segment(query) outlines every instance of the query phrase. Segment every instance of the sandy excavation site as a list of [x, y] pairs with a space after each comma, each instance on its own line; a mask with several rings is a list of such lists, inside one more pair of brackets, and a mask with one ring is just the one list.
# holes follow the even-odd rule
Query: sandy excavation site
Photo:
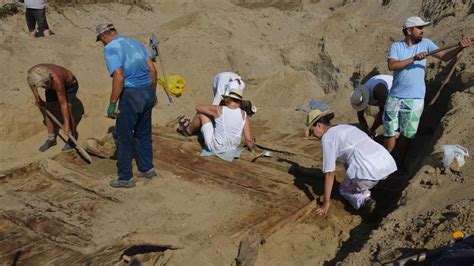
[[[459, 144], [474, 152], [474, 48], [464, 49], [456, 64], [429, 58], [426, 71], [427, 95], [425, 109], [417, 135], [408, 154], [408, 174], [391, 176], [371, 190], [377, 203], [375, 217], [366, 220], [341, 197], [335, 186], [330, 211], [326, 216], [316, 215], [316, 202], [321, 205], [324, 181], [319, 140], [304, 137], [305, 112], [295, 110], [315, 98], [330, 105], [335, 111], [335, 123], [357, 124], [357, 117], [349, 102], [356, 76], [363, 79], [375, 73], [388, 74], [386, 55], [390, 43], [404, 38], [400, 27], [408, 16], [419, 16], [434, 23], [424, 33], [440, 47], [458, 42], [463, 37], [474, 37], [474, 4], [470, 1], [424, 0], [403, 1], [347, 0], [322, 1], [314, 0], [151, 0], [129, 3], [88, 3], [121, 1], [49, 1], [47, 17], [54, 36], [33, 39], [29, 37], [23, 11], [0, 19], [0, 137], [0, 265], [120, 265], [136, 261], [146, 265], [350, 265], [383, 264], [453, 243], [452, 232], [459, 230], [470, 236], [474, 231], [474, 161], [469, 156], [458, 174], [442, 168], [441, 144]], [[154, 164], [159, 176], [149, 180], [138, 179], [133, 189], [114, 189], [108, 184], [116, 175], [113, 140], [111, 136], [115, 121], [106, 117], [112, 81], [107, 72], [103, 56], [103, 44], [95, 42], [95, 24], [106, 21], [114, 23], [119, 33], [139, 40], [147, 45], [152, 32], [158, 35], [163, 63], [167, 73], [181, 75], [186, 81], [186, 91], [170, 105], [162, 88], [157, 91], [159, 104], [153, 110], [153, 134]], [[245, 97], [258, 107], [258, 113], [251, 118], [251, 128], [257, 144], [273, 151], [273, 157], [250, 162], [254, 155], [247, 151], [231, 163], [212, 157], [200, 157], [201, 148], [196, 137], [184, 137], [176, 132], [176, 117], [181, 114], [192, 116], [195, 104], [212, 102], [212, 77], [222, 71], [238, 72], [246, 82]], [[95, 144], [93, 163], [89, 165], [75, 151], [61, 152], [62, 142], [42, 154], [38, 149], [48, 135], [26, 79], [26, 71], [37, 63], [54, 63], [70, 69], [80, 83], [75, 109], [80, 119], [78, 124], [79, 142], [84, 146]], [[341, 182], [345, 173], [343, 165], [337, 165], [336, 181]], [[433, 105], [428, 104], [445, 81], [442, 92]], [[373, 119], [374, 110], [368, 110], [369, 119]], [[157, 62], [158, 74], [162, 77], [162, 69]]]

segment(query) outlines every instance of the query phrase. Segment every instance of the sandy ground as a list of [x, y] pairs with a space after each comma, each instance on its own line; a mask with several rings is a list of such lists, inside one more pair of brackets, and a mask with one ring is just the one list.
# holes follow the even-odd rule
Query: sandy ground
[[[375, 194], [384, 219], [376, 221], [365, 221], [336, 195], [329, 215], [325, 217], [308, 216], [280, 227], [278, 222], [293, 214], [311, 200], [320, 198], [322, 186], [316, 171], [320, 166], [319, 142], [303, 138], [305, 113], [294, 110], [315, 98], [328, 103], [336, 109], [336, 123], [356, 123], [356, 116], [349, 104], [353, 72], [366, 76], [375, 68], [382, 73], [388, 73], [385, 56], [390, 43], [403, 37], [399, 26], [408, 15], [419, 15], [436, 22], [428, 29], [427, 36], [442, 46], [474, 34], [472, 3], [444, 1], [272, 1], [149, 1], [152, 11], [121, 4], [95, 4], [49, 7], [48, 19], [55, 36], [33, 40], [28, 37], [24, 17], [20, 14], [3, 19], [0, 24], [0, 84], [3, 94], [0, 104], [0, 113], [1, 227], [9, 239], [0, 243], [0, 262], [13, 262], [17, 255], [22, 263], [42, 263], [77, 262], [116, 263], [123, 252], [133, 247], [153, 246], [140, 259], [151, 264], [182, 264], [215, 265], [230, 264], [238, 254], [239, 244], [255, 228], [268, 233], [256, 259], [256, 265], [308, 265], [331, 264], [341, 261], [356, 265], [399, 258], [419, 251], [448, 244], [452, 230], [463, 230], [469, 235], [473, 230], [472, 159], [468, 158], [461, 175], [441, 171], [439, 150], [441, 144], [459, 144], [471, 149], [472, 93], [466, 84], [472, 84], [474, 73], [472, 48], [465, 50], [453, 76], [434, 106], [427, 106], [419, 134], [410, 153], [410, 174], [389, 179]], [[101, 43], [95, 43], [94, 24], [112, 20], [121, 34], [135, 37], [145, 43], [153, 31], [159, 35], [163, 63], [168, 73], [184, 76], [187, 86], [184, 95], [169, 105], [163, 90], [158, 93], [159, 103], [153, 112], [154, 124], [155, 164], [160, 172], [159, 178], [149, 181], [140, 181], [135, 189], [127, 191], [112, 190], [107, 184], [115, 172], [114, 160], [94, 157], [94, 164], [87, 167], [73, 152], [61, 153], [61, 144], [44, 153], [37, 151], [47, 134], [26, 81], [26, 71], [34, 64], [47, 62], [63, 65], [74, 73], [80, 84], [76, 109], [82, 116], [78, 127], [80, 143], [89, 138], [103, 138], [115, 122], [104, 117], [112, 85], [103, 60]], [[313, 170], [314, 175], [288, 174], [288, 164], [271, 159], [263, 159], [250, 165], [251, 154], [243, 154], [243, 159], [231, 164], [198, 156], [199, 147], [196, 140], [179, 138], [167, 124], [181, 113], [192, 115], [194, 104], [210, 102], [212, 77], [217, 73], [229, 70], [238, 72], [248, 82], [245, 94], [260, 110], [251, 120], [253, 132], [258, 142], [285, 152], [280, 155]], [[453, 66], [431, 58], [427, 72], [429, 100]], [[172, 244], [176, 249], [162, 248]], [[336, 178], [344, 178], [342, 170]]]

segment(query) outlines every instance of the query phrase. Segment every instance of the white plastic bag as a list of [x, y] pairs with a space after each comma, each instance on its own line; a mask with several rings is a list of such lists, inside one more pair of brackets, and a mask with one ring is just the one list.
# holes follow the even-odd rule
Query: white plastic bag
[[459, 168], [463, 166], [465, 163], [464, 156], [470, 157], [467, 149], [461, 146], [456, 144], [457, 145], [441, 145], [441, 148], [444, 153], [443, 164], [445, 168], [451, 167], [450, 166], [454, 159], [456, 159]]

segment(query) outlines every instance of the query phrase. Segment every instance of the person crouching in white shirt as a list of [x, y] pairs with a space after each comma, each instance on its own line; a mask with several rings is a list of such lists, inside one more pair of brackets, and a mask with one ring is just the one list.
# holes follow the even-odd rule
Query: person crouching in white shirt
[[384, 147], [374, 141], [366, 134], [354, 126], [343, 124], [331, 127], [330, 121], [334, 118], [334, 113], [330, 110], [323, 111], [315, 109], [308, 113], [306, 121], [307, 128], [305, 132], [306, 136], [313, 136], [321, 140], [321, 145], [323, 157], [323, 173], [325, 174], [324, 201], [322, 205], [317, 211], [318, 214], [323, 215], [327, 214], [330, 206], [330, 197], [335, 177], [336, 161], [343, 163], [346, 167], [346, 176], [339, 188], [340, 193], [357, 210], [361, 209], [365, 214], [369, 214], [375, 209], [375, 200], [372, 199], [370, 189], [374, 187], [379, 181], [384, 179], [397, 170], [396, 164], [394, 160]]

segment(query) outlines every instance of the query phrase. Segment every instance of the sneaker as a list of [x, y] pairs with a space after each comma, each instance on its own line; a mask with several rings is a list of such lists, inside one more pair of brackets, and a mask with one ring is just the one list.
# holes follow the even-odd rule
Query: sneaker
[[74, 148], [74, 144], [69, 143], [69, 142], [70, 141], [66, 142], [62, 149], [62, 151], [66, 151]]
[[135, 183], [133, 179], [127, 180], [126, 180], [115, 179], [110, 182], [110, 186], [111, 186], [115, 188], [131, 188], [135, 186]]
[[40, 146], [39, 151], [44, 152], [50, 148], [51, 147], [56, 145], [57, 144], [56, 139], [50, 140], [52, 139], [47, 139], [44, 144]]
[[360, 209], [361, 213], [365, 215], [370, 215], [374, 210], [376, 205], [376, 201], [374, 199], [370, 198], [368, 198], [365, 202]]
[[157, 176], [157, 174], [154, 168], [149, 169], [148, 171], [144, 172], [138, 171], [136, 175], [138, 177], [146, 178], [150, 179], [156, 176]]

